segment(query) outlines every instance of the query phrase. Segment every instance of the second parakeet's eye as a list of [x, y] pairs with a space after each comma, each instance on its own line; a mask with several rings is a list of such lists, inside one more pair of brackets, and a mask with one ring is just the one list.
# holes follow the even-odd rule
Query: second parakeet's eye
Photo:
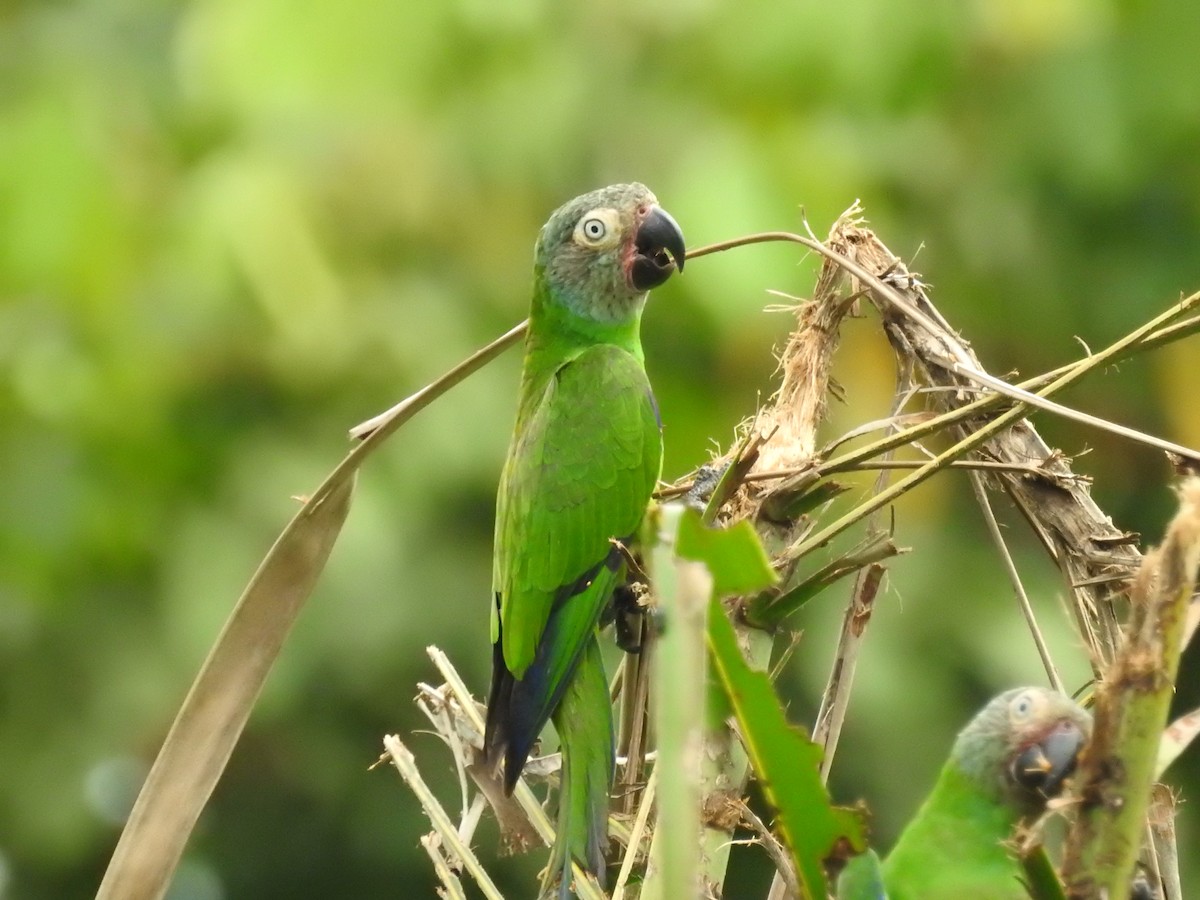
[[1013, 719], [1018, 722], [1028, 718], [1034, 709], [1035, 703], [1035, 699], [1031, 693], [1026, 692], [1019, 695], [1013, 700], [1011, 708], [1011, 714]]
[[607, 231], [607, 228], [604, 222], [597, 218], [590, 218], [583, 221], [582, 234], [590, 241], [598, 241], [603, 239]]

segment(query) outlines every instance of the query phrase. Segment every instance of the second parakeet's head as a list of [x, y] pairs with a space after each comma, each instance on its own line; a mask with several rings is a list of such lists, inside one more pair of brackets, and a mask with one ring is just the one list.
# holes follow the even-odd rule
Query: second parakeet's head
[[1034, 813], [1043, 807], [1046, 800], [1060, 793], [1065, 779], [1074, 771], [1081, 749], [1091, 735], [1092, 717], [1068, 697], [1056, 691], [1039, 687], [1016, 688], [999, 695], [984, 707], [960, 734], [953, 748], [953, 763], [985, 790], [994, 792], [994, 798], [1024, 813]]

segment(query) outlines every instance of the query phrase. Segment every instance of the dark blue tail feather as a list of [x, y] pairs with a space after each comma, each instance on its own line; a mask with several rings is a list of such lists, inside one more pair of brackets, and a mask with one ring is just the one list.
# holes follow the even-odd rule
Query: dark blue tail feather
[[[549, 683], [550, 655], [553, 650], [562, 651], [558, 635], [563, 612], [569, 603], [586, 590], [604, 568], [614, 573], [621, 569], [624, 559], [620, 549], [614, 545], [603, 561], [571, 584], [560, 589], [535, 653], [535, 658], [520, 681], [513, 676], [504, 660], [502, 627], [493, 648], [492, 679], [487, 710], [484, 745], [489, 764], [494, 765], [503, 757], [505, 793], [511, 794], [536, 741], [559, 702], [583, 654], [587, 641], [580, 642], [567, 664], [566, 672], [553, 687]], [[605, 602], [597, 603], [590, 632], [594, 629], [607, 602], [605, 597]]]

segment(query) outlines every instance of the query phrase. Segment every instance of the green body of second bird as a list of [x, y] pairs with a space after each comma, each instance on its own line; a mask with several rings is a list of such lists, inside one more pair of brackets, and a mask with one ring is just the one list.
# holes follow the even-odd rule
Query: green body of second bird
[[1009, 845], [1018, 821], [1038, 815], [1048, 798], [1058, 794], [1092, 728], [1090, 715], [1066, 696], [1042, 687], [1013, 689], [993, 699], [959, 735], [935, 785], [882, 864], [871, 851], [851, 860], [838, 880], [838, 899], [848, 900], [1028, 900], [1019, 865]]
[[546, 887], [560, 880], [562, 894], [569, 890], [572, 858], [603, 879], [607, 838], [607, 810], [614, 769], [614, 744], [611, 706], [596, 633], [601, 614], [624, 575], [623, 545], [636, 533], [660, 474], [662, 447], [658, 410], [645, 372], [640, 337], [641, 316], [648, 290], [664, 282], [685, 261], [681, 230], [643, 184], [614, 185], [574, 199], [555, 211], [540, 233], [535, 250], [534, 285], [516, 423], [498, 492], [494, 558], [492, 619], [493, 671], [484, 744], [490, 761], [504, 760], [505, 790], [511, 792], [542, 727], [552, 717], [563, 751], [559, 822]]

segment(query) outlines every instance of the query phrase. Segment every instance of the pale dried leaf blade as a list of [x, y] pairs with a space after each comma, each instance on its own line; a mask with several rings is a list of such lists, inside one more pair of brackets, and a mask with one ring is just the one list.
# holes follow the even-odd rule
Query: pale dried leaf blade
[[1193, 596], [1191, 603], [1186, 614], [1184, 631], [1184, 635], [1182, 640], [1183, 648], [1186, 649], [1190, 644], [1200, 626], [1200, 598]]
[[1165, 730], [1159, 748], [1155, 770], [1155, 779], [1160, 779], [1165, 771], [1200, 734], [1200, 709], [1195, 709], [1172, 722]]
[[165, 893], [193, 827], [218, 780], [243, 729], [267, 675], [299, 611], [320, 576], [350, 508], [354, 478], [349, 476], [332, 486], [320, 502], [309, 501], [290, 522], [261, 563], [227, 621], [191, 687], [139, 795], [98, 892], [96, 900], [155, 900]]
[[384, 747], [404, 781], [416, 796], [442, 844], [442, 853], [448, 864], [457, 868], [461, 865], [473, 878], [487, 900], [505, 900], [472, 850], [460, 837], [452, 821], [421, 775], [411, 750], [402, 743], [397, 735], [386, 735], [383, 739]]

